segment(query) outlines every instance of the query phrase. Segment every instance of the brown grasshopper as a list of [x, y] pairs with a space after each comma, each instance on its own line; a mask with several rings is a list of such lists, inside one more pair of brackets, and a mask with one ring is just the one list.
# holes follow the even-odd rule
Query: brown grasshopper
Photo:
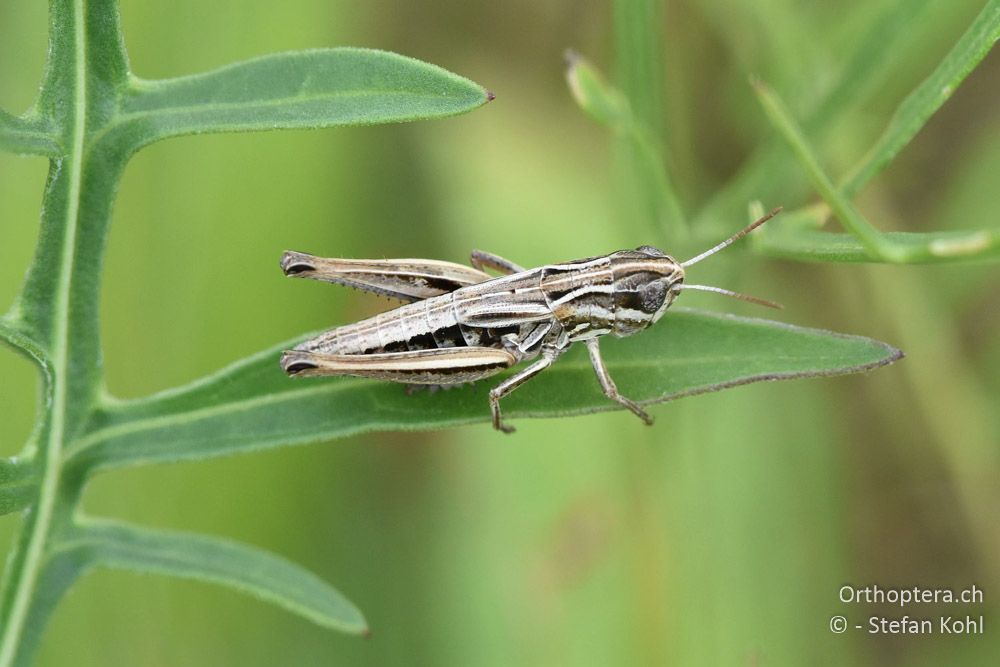
[[[321, 258], [293, 251], [285, 252], [280, 262], [284, 274], [346, 285], [408, 302], [390, 311], [325, 332], [282, 354], [281, 368], [291, 376], [346, 375], [420, 385], [454, 385], [489, 377], [528, 359], [537, 361], [499, 383], [488, 394], [494, 428], [509, 433], [514, 431], [501, 420], [500, 399], [549, 366], [576, 341], [584, 341], [603, 393], [651, 425], [653, 420], [638, 404], [620, 394], [601, 357], [598, 341], [602, 335], [631, 336], [658, 321], [682, 289], [710, 291], [773, 307], [777, 304], [716, 287], [684, 284], [686, 268], [733, 244], [779, 212], [779, 207], [723, 242], [682, 263], [651, 246], [527, 270], [494, 254], [473, 250], [470, 267], [442, 261], [416, 259], [360, 260]], [[505, 275], [494, 278], [484, 271], [490, 269]]]

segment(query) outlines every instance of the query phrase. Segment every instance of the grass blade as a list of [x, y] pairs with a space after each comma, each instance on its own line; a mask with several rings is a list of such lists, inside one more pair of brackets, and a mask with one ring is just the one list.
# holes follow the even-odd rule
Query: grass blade
[[634, 133], [619, 147], [624, 190], [630, 195], [626, 201], [636, 198], [644, 204], [645, 214], [653, 224], [663, 225], [670, 239], [684, 238], [687, 231], [687, 224], [674, 179], [668, 170], [665, 118], [663, 24], [662, 0], [615, 0], [612, 4], [616, 68], [616, 80], [629, 104], [633, 118]]
[[[408, 395], [401, 385], [344, 378], [295, 380], [285, 377], [278, 367], [278, 357], [293, 341], [263, 352], [198, 383], [145, 400], [114, 406], [68, 454], [70, 465], [92, 470], [144, 463], [216, 456], [286, 444], [314, 442], [368, 431], [430, 429], [490, 421], [486, 395], [493, 381], [443, 392]], [[648, 331], [627, 341], [608, 341], [603, 352], [622, 393], [646, 405], [758, 381], [832, 375], [861, 371], [896, 361], [902, 353], [888, 345], [876, 341], [763, 320], [677, 309]], [[572, 415], [617, 409], [602, 395], [585, 354], [575, 349], [530, 384], [504, 401], [505, 413], [509, 418]]]
[[986, 55], [1000, 37], [1000, 0], [990, 0], [970, 27], [931, 75], [900, 104], [888, 126], [873, 147], [844, 181], [841, 190], [846, 198], [851, 198], [892, 160], [913, 138], [936, 111], [946, 102], [961, 83]]

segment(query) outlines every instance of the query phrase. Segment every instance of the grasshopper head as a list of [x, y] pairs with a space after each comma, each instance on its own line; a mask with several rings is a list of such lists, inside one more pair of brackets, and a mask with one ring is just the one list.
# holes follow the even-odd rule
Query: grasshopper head
[[685, 289], [715, 292], [738, 299], [774, 308], [781, 308], [780, 304], [718, 287], [684, 284], [686, 268], [726, 248], [742, 238], [780, 212], [780, 206], [749, 225], [726, 240], [686, 261], [680, 263], [653, 246], [642, 246], [633, 251], [620, 251], [611, 255], [614, 284], [614, 314], [615, 320], [612, 332], [619, 337], [627, 336], [642, 330], [659, 320], [678, 294]]
[[613, 332], [616, 336], [623, 337], [639, 332], [659, 320], [675, 298], [684, 280], [684, 267], [678, 262], [653, 246], [643, 246], [635, 250], [622, 250], [611, 255], [611, 264], [613, 276], [614, 320]]

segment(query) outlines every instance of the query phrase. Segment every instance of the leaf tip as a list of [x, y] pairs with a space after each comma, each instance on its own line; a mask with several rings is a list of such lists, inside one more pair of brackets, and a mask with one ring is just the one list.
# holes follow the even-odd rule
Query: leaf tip
[[496, 96], [494, 92], [490, 90], [486, 89], [485, 91], [486, 97], [486, 101], [487, 103], [491, 102], [496, 99]]
[[900, 349], [888, 343], [880, 341], [874, 341], [884, 349], [884, 355], [872, 362], [859, 366], [856, 370], [864, 372], [872, 371], [881, 367], [890, 365], [905, 358], [906, 354]]

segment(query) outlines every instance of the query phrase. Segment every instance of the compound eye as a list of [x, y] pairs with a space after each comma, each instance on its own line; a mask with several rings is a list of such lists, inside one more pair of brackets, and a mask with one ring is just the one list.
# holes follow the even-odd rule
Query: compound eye
[[652, 313], [657, 311], [663, 303], [667, 296], [667, 288], [661, 281], [657, 280], [643, 287], [641, 291], [641, 297], [643, 305], [643, 310], [648, 313]]

